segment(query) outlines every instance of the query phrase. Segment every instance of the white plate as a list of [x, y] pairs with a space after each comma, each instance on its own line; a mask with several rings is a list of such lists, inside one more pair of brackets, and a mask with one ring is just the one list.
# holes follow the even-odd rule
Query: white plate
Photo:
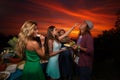
[[[1, 73], [0, 71], [0, 80], [5, 80], [10, 76], [10, 72], [6, 71], [2, 71]], [[2, 73], [3, 74], [7, 75], [4, 77], [2, 77]]]

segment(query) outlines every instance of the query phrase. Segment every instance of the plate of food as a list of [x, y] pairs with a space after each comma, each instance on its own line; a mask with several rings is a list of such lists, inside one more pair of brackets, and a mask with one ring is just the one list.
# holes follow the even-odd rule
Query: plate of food
[[10, 76], [10, 72], [6, 71], [2, 71], [1, 73], [0, 71], [0, 80], [5, 80]]
[[64, 45], [64, 46], [69, 47], [71, 47], [71, 45], [67, 43], [65, 44]]
[[71, 47], [76, 44], [75, 43], [74, 41], [73, 41], [70, 42], [63, 45], [67, 47]]

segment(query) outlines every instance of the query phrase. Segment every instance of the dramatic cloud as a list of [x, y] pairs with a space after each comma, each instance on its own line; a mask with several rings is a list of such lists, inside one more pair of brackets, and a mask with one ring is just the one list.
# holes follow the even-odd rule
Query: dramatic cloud
[[[116, 18], [116, 14], [117, 12], [120, 8], [120, 1], [118, 0], [98, 0], [100, 1], [92, 0], [2, 0], [0, 3], [0, 29], [1, 27], [0, 32], [6, 34], [18, 34], [20, 28], [24, 21], [29, 20], [34, 20], [38, 22], [39, 30], [41, 33], [46, 34], [46, 33], [48, 26], [53, 25], [54, 25], [58, 28], [63, 28], [66, 30], [67, 30], [71, 27], [77, 22], [81, 22], [82, 20], [87, 19], [93, 21], [94, 25], [94, 29], [92, 30], [92, 34], [95, 36], [102, 33], [103, 30], [108, 30], [114, 27], [114, 25]], [[73, 37], [77, 35], [78, 33], [78, 28], [76, 28], [70, 35]]]

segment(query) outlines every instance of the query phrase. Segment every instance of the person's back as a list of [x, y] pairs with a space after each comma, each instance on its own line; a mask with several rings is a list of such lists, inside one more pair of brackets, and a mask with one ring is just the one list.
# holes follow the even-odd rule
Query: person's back
[[25, 80], [45, 80], [45, 79], [42, 68], [40, 62], [40, 56], [36, 53], [37, 52], [33, 50], [34, 48], [34, 41], [28, 41], [25, 52], [26, 57], [26, 61], [23, 72], [23, 75], [22, 79]]
[[29, 20], [30, 21], [25, 21], [20, 30], [18, 37], [18, 41], [16, 45], [16, 52], [18, 55], [19, 56], [23, 58], [26, 57], [25, 60], [25, 64], [23, 70], [22, 80], [45, 80], [45, 79], [40, 63], [40, 57], [45, 57], [44, 51], [42, 50], [42, 46], [40, 46], [36, 39], [38, 32], [38, 30], [37, 23], [33, 21]]

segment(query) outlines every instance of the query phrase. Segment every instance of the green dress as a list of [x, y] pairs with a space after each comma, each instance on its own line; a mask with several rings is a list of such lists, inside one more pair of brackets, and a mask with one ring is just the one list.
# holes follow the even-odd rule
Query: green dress
[[40, 63], [39, 60], [40, 62], [40, 57], [39, 56], [35, 51], [25, 50], [26, 58], [26, 62], [24, 67], [23, 72], [22, 80], [45, 80], [44, 74]]

